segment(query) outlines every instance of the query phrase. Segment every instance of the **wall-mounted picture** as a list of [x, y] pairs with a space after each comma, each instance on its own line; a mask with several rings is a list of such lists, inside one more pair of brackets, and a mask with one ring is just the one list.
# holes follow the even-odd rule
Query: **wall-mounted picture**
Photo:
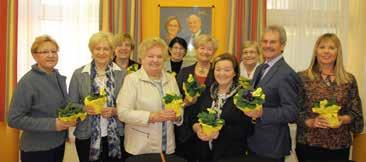
[[160, 6], [160, 37], [164, 39], [168, 44], [171, 39], [177, 36], [184, 38], [190, 45], [194, 38], [201, 34], [211, 34], [212, 30], [212, 7], [164, 7]]

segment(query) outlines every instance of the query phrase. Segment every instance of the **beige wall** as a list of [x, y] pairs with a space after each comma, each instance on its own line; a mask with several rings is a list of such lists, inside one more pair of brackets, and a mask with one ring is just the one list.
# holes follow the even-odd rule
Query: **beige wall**
[[366, 117], [366, 59], [366, 20], [365, 22], [366, 14], [366, 0], [349, 0], [349, 22], [348, 45], [348, 51], [343, 52], [347, 52], [347, 56], [345, 65], [347, 70], [354, 74], [357, 80], [359, 88], [359, 92], [361, 96], [361, 99], [363, 103], [363, 109], [364, 117]]

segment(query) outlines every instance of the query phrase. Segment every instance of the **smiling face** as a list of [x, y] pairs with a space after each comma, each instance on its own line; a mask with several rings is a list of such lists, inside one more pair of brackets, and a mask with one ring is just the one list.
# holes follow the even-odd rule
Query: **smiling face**
[[202, 62], [210, 62], [214, 54], [215, 50], [214, 45], [211, 43], [206, 43], [208, 44], [203, 44], [199, 45], [197, 49], [196, 48], [197, 53], [196, 55], [197, 61]]
[[132, 51], [132, 46], [130, 42], [126, 40], [127, 41], [123, 41], [121, 45], [116, 46], [115, 50], [115, 54], [118, 60], [119, 59], [129, 59]]
[[257, 48], [251, 47], [247, 47], [249, 48], [244, 48], [242, 51], [241, 59], [244, 65], [254, 65], [258, 63], [259, 59], [259, 54], [257, 50], [255, 49]]
[[38, 68], [48, 73], [53, 71], [54, 67], [57, 65], [58, 61], [58, 51], [57, 46], [53, 43], [49, 41], [46, 41], [39, 46], [35, 53], [32, 54], [32, 55], [34, 59], [37, 63]]
[[190, 15], [187, 20], [188, 25], [191, 32], [194, 33], [198, 32], [201, 28], [202, 23], [200, 17], [199, 17], [196, 15]]
[[166, 27], [167, 31], [169, 35], [176, 36], [178, 34], [180, 26], [179, 28], [179, 24], [177, 20], [175, 19], [173, 19], [169, 21]]
[[236, 74], [235, 73], [234, 67], [233, 63], [229, 60], [221, 60], [216, 63], [214, 69], [214, 75], [216, 82], [220, 85], [218, 86], [223, 86], [225, 87], [229, 85], [233, 82], [233, 78], [234, 78]]
[[174, 62], [179, 62], [183, 60], [184, 54], [185, 56], [186, 51], [183, 46], [178, 43], [175, 43], [172, 48], [169, 48], [169, 51], [171, 55], [171, 60], [176, 61]]
[[321, 41], [316, 49], [316, 51], [317, 55], [316, 55], [318, 63], [321, 65], [327, 66], [330, 65], [334, 66], [336, 61], [337, 57], [338, 50], [335, 43], [329, 39], [327, 40], [325, 40]]
[[261, 43], [263, 50], [263, 55], [266, 61], [267, 60], [271, 60], [282, 54], [282, 52], [284, 49], [285, 44], [281, 44], [280, 39], [280, 33], [275, 31], [269, 31], [265, 33], [264, 34]]
[[158, 75], [162, 72], [164, 59], [164, 54], [162, 48], [158, 46], [153, 46], [153, 47], [147, 50], [145, 55], [141, 58], [141, 63], [143, 68], [147, 73], [150, 76], [154, 76]]
[[94, 59], [95, 63], [103, 66], [108, 64], [111, 60], [113, 55], [112, 50], [112, 49], [108, 43], [107, 41], [102, 41], [98, 43], [97, 43], [92, 50], [92, 58]]

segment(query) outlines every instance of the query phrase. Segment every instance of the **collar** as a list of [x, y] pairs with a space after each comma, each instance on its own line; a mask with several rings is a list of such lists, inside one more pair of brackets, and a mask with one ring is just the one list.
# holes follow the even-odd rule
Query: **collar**
[[269, 61], [264, 62], [270, 66], [268, 67], [271, 67], [276, 63], [282, 58], [283, 58], [283, 55], [282, 54]]
[[195, 36], [196, 39], [201, 33], [201, 29], [195, 33], [191, 33]]
[[[32, 70], [38, 73], [42, 74], [47, 75], [47, 73], [39, 68], [37, 63], [36, 63], [32, 65], [31, 68]], [[53, 71], [53, 73], [59, 74], [58, 70], [54, 68]]]
[[[152, 79], [149, 77], [147, 73], [143, 67], [142, 67], [137, 71], [135, 72], [139, 79], [143, 81], [148, 81], [146, 82], [154, 83]], [[169, 76], [167, 76], [171, 74], [168, 74], [162, 70], [161, 75], [161, 80], [163, 84], [167, 83], [169, 79]]]
[[[86, 73], [90, 74], [91, 63], [90, 63], [86, 65], [85, 65], [82, 70], [81, 73]], [[121, 69], [118, 65], [113, 62], [112, 65], [112, 70], [115, 71], [121, 71]]]

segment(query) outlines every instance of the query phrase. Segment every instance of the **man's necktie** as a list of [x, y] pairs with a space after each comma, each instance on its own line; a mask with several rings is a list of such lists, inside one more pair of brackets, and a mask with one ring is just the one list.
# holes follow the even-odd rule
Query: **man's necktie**
[[255, 79], [254, 84], [254, 88], [257, 88], [257, 86], [259, 82], [263, 76], [263, 75], [265, 71], [265, 70], [270, 66], [266, 63], [262, 65], [259, 70], [260, 70], [258, 75]]

